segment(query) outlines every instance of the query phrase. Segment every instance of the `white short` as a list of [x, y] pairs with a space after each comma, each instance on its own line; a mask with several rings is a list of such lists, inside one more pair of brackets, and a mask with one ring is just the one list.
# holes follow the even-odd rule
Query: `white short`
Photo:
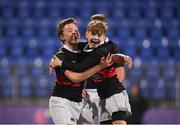
[[110, 114], [108, 112], [105, 107], [105, 105], [102, 100], [101, 102], [99, 95], [98, 97], [97, 89], [86, 89], [87, 92], [89, 97], [88, 101], [83, 101], [84, 103], [84, 105], [81, 112], [80, 118], [78, 122], [80, 124], [99, 124], [101, 120], [102, 121], [110, 120], [112, 119]]
[[49, 102], [49, 109], [50, 115], [52, 119], [55, 124], [76, 124], [78, 119], [79, 119], [81, 108], [82, 110], [83, 104], [82, 102], [77, 103], [79, 102], [74, 102], [64, 98], [51, 96]]
[[84, 101], [84, 105], [81, 112], [80, 118], [78, 122], [80, 124], [96, 124], [98, 122], [99, 124], [98, 120], [99, 116], [98, 112], [99, 110], [99, 105], [100, 99], [99, 97], [96, 89], [86, 89], [88, 95], [88, 99], [85, 101], [86, 100], [82, 100]]
[[101, 105], [102, 112], [107, 111], [107, 113], [105, 113], [106, 115], [109, 114], [110, 116], [110, 118], [109, 116], [107, 120], [107, 116], [104, 117], [101, 112], [100, 121], [105, 121], [111, 119], [112, 119], [112, 113], [114, 112], [121, 111], [125, 111], [128, 113], [126, 114], [131, 114], [131, 110], [129, 100], [128, 94], [127, 93], [125, 89], [124, 91], [123, 91], [120, 93], [115, 94], [108, 98], [101, 100], [100, 106]]

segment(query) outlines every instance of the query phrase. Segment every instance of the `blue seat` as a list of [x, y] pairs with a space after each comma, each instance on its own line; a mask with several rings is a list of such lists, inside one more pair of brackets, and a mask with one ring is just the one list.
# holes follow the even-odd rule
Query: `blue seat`
[[146, 72], [146, 76], [149, 80], [153, 80], [153, 79], [157, 80], [159, 76], [159, 69], [158, 69], [155, 67], [150, 67], [152, 68], [148, 68]]
[[28, 78], [27, 76], [20, 79], [20, 89], [19, 93], [20, 97], [25, 97], [23, 98], [32, 97], [32, 83], [30, 82], [30, 78]]
[[5, 18], [12, 18], [13, 16], [13, 7], [12, 6], [8, 6], [8, 5], [2, 8], [2, 17]]
[[174, 100], [175, 100], [176, 96], [176, 82], [180, 82], [175, 80], [176, 79], [168, 80], [165, 79], [166, 93], [167, 99]]
[[[41, 0], [42, 3], [38, 2], [40, 3], [37, 2], [35, 8], [32, 10], [34, 10], [33, 13], [33, 17], [39, 19], [41, 19], [45, 17], [45, 9], [44, 4]], [[38, 6], [38, 4], [39, 4], [39, 5]]]
[[30, 57], [28, 58], [33, 58], [37, 57], [38, 53], [39, 50], [37, 44], [38, 46], [38, 42], [37, 39], [32, 39], [34, 38], [30, 39], [29, 40], [27, 44], [26, 43], [25, 50], [26, 56]]
[[15, 47], [11, 49], [11, 55], [9, 56], [15, 57], [15, 58], [23, 55], [23, 48], [19, 46], [15, 46]]
[[34, 77], [38, 78], [39, 77], [43, 74], [43, 71], [41, 67], [34, 67], [31, 71], [31, 76]]
[[154, 57], [153, 52], [151, 48], [143, 48], [141, 49], [140, 50], [140, 56], [143, 64], [151, 64], [153, 60], [153, 55]]
[[60, 8], [56, 7], [58, 5], [50, 7], [49, 7], [48, 11], [49, 13], [49, 17], [52, 19], [59, 19], [59, 17], [61, 17], [63, 12], [58, 9]]
[[[168, 40], [168, 44], [167, 47], [174, 49], [175, 49], [179, 46], [178, 43], [179, 37], [174, 35], [169, 34]], [[171, 31], [170, 30], [170, 32], [171, 32]], [[176, 33], [175, 32], [175, 34], [176, 34]]]
[[7, 56], [7, 51], [6, 47], [2, 46], [0, 46], [0, 56], [1, 58]]
[[157, 58], [161, 64], [167, 64], [170, 57], [168, 48], [159, 48], [157, 51]]
[[129, 79], [134, 80], [134, 79], [139, 80], [142, 78], [142, 70], [139, 68], [134, 68], [129, 72], [128, 77]]
[[174, 18], [173, 17], [173, 11], [171, 6], [162, 6], [164, 7], [160, 10], [162, 10], [161, 14], [162, 18], [161, 16], [162, 20], [166, 20]]
[[139, 38], [143, 38], [141, 39], [146, 38], [147, 34], [146, 33], [146, 28], [144, 27], [138, 27], [137, 29], [136, 27], [135, 33], [135, 37]]
[[152, 48], [157, 49], [161, 47], [162, 47], [162, 42], [160, 41], [162, 41], [161, 37], [155, 38], [157, 37], [152, 37], [148, 40], [150, 40], [150, 45]]
[[34, 84], [35, 94], [37, 98], [40, 98], [49, 97], [50, 93], [50, 87], [48, 86], [50, 86], [48, 82], [49, 82], [47, 78], [41, 75], [38, 80], [37, 83]]
[[150, 20], [155, 20], [156, 18], [156, 10], [154, 6], [150, 6], [146, 8], [145, 13], [147, 19]]
[[24, 2], [20, 2], [18, 5], [17, 3], [18, 7], [18, 11], [17, 15], [18, 13], [18, 18], [20, 19], [24, 19], [29, 18], [31, 10], [30, 12], [30, 10], [29, 3], [25, 1], [22, 1]]
[[50, 25], [51, 25], [49, 20], [44, 20], [39, 23], [41, 23], [38, 28], [39, 29], [38, 34], [38, 36], [43, 38], [44, 37], [45, 38], [49, 36], [50, 34]]
[[6, 81], [5, 82], [1, 84], [2, 89], [2, 93], [3, 97], [11, 98], [13, 95], [13, 83], [12, 79], [6, 77]]
[[180, 50], [178, 46], [174, 51], [174, 60], [175, 64], [180, 64]]
[[159, 80], [157, 85], [153, 88], [153, 98], [158, 101], [161, 100], [161, 101], [165, 99], [166, 95], [165, 86], [164, 88], [165, 84], [164, 86], [164, 81], [163, 80]]
[[[6, 67], [0, 67], [1, 68], [0, 73], [0, 77], [5, 78], [7, 77], [5, 76], [10, 76], [10, 68], [5, 66]], [[3, 64], [3, 63], [2, 62], [2, 64]]]
[[13, 18], [11, 20], [7, 21], [8, 26], [9, 27], [5, 29], [7, 29], [7, 33], [6, 34], [9, 38], [14, 37], [16, 37], [18, 34], [18, 29], [19, 23], [17, 19]]
[[150, 92], [148, 86], [147, 80], [143, 79], [140, 81], [140, 94], [144, 97], [149, 98], [150, 94]]
[[134, 7], [130, 9], [133, 10], [129, 12], [130, 18], [134, 20], [136, 20], [140, 18], [140, 12], [139, 7], [133, 6]]
[[179, 36], [179, 29], [176, 27], [168, 29], [168, 37], [171, 39], [175, 39], [173, 38], [177, 39]]
[[166, 67], [163, 71], [163, 75], [162, 73], [164, 79], [167, 81], [174, 81], [176, 76], [175, 77], [175, 72], [174, 68], [170, 67]]
[[24, 63], [26, 64], [21, 63], [17, 63], [19, 64], [19, 67], [17, 69], [17, 73], [20, 79], [29, 75], [28, 73], [28, 69], [26, 65], [28, 65], [26, 63], [28, 62]]

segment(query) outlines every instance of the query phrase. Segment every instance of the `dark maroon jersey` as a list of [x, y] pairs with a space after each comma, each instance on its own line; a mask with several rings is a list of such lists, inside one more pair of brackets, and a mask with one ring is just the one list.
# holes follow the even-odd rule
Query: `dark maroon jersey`
[[[55, 85], [53, 90], [52, 95], [55, 96], [66, 98], [72, 101], [79, 102], [82, 100], [82, 96], [81, 95], [83, 87], [83, 84], [81, 83], [74, 83], [64, 75], [64, 69], [59, 67], [56, 67], [55, 70], [56, 74], [56, 78]], [[56, 55], [59, 59], [70, 62], [74, 63], [79, 62], [79, 58], [78, 57], [79, 53], [75, 53], [70, 51], [63, 47], [62, 47], [58, 53]]]
[[[83, 54], [80, 55], [83, 56], [79, 58], [83, 59], [79, 62], [81, 63], [72, 63], [67, 61], [63, 61], [62, 66], [63, 68], [74, 71], [78, 72], [82, 72], [89, 68], [98, 64], [103, 56], [105, 57], [109, 54], [108, 53], [116, 54], [114, 53], [120, 53], [117, 45], [110, 41], [107, 42], [92, 50], [89, 49], [89, 50], [85, 48], [88, 48], [88, 43], [82, 43], [82, 45], [80, 43], [80, 46], [81, 50], [83, 51]], [[92, 85], [92, 81], [97, 90], [99, 95], [101, 99], [109, 97], [114, 94], [118, 93], [124, 90], [125, 89], [116, 76], [115, 72], [115, 68], [119, 66], [123, 66], [123, 64], [113, 64], [113, 65], [104, 69], [100, 71], [94, 75], [88, 80], [87, 81], [87, 87], [89, 83], [90, 84]], [[81, 46], [85, 46], [83, 47], [81, 47]]]

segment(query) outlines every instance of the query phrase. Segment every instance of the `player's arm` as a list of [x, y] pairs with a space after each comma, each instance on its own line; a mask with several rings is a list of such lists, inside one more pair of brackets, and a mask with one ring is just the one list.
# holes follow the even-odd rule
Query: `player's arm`
[[99, 56], [94, 52], [93, 53], [91, 56], [89, 56], [82, 61], [83, 62], [77, 63], [73, 63], [69, 61], [66, 61], [66, 60], [62, 62], [61, 67], [65, 69], [77, 72], [83, 72], [91, 67], [92, 67], [100, 63], [100, 61], [101, 57]]
[[[132, 59], [130, 56], [126, 55], [122, 54], [123, 55], [124, 55], [124, 59], [123, 64], [127, 64], [129, 69], [131, 68], [133, 64]], [[117, 44], [116, 44], [112, 42], [111, 41], [112, 48], [111, 52], [112, 50], [112, 54], [121, 54], [121, 50], [120, 49]]]
[[77, 83], [83, 81], [87, 79], [93, 75], [100, 70], [109, 66], [112, 65], [112, 61], [111, 56], [109, 53], [108, 56], [104, 59], [102, 59], [100, 64], [97, 65], [92, 67], [93, 68], [90, 68], [85, 71], [81, 73], [74, 72], [69, 70], [65, 70], [64, 74], [72, 81], [75, 83]]
[[[125, 77], [125, 71], [124, 64], [125, 63], [126, 65], [127, 63], [129, 68], [131, 68], [132, 64], [132, 60], [131, 57], [130, 57], [126, 55], [125, 54], [124, 60], [124, 63], [121, 63], [115, 64], [114, 63], [115, 68], [115, 72], [119, 81], [122, 82], [124, 81]], [[120, 49], [117, 44], [116, 44], [112, 42], [112, 53], [115, 54], [121, 53]]]
[[122, 82], [124, 81], [125, 77], [125, 70], [123, 66], [119, 66], [121, 67], [116, 67], [115, 70], [115, 72], [119, 81]]

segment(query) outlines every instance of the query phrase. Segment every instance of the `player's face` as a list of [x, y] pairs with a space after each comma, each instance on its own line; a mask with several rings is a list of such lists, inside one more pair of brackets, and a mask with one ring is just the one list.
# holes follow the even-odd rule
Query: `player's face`
[[91, 48], [95, 48], [99, 46], [99, 44], [100, 46], [102, 42], [103, 43], [105, 39], [105, 35], [98, 36], [96, 33], [96, 35], [92, 35], [92, 33], [90, 32], [86, 32], [86, 37], [89, 43], [89, 47]]
[[63, 36], [62, 34], [61, 38], [64, 42], [66, 44], [75, 45], [73, 44], [78, 44], [80, 41], [80, 33], [78, 29], [77, 25], [76, 25], [72, 23], [66, 25], [65, 26], [63, 30]]

